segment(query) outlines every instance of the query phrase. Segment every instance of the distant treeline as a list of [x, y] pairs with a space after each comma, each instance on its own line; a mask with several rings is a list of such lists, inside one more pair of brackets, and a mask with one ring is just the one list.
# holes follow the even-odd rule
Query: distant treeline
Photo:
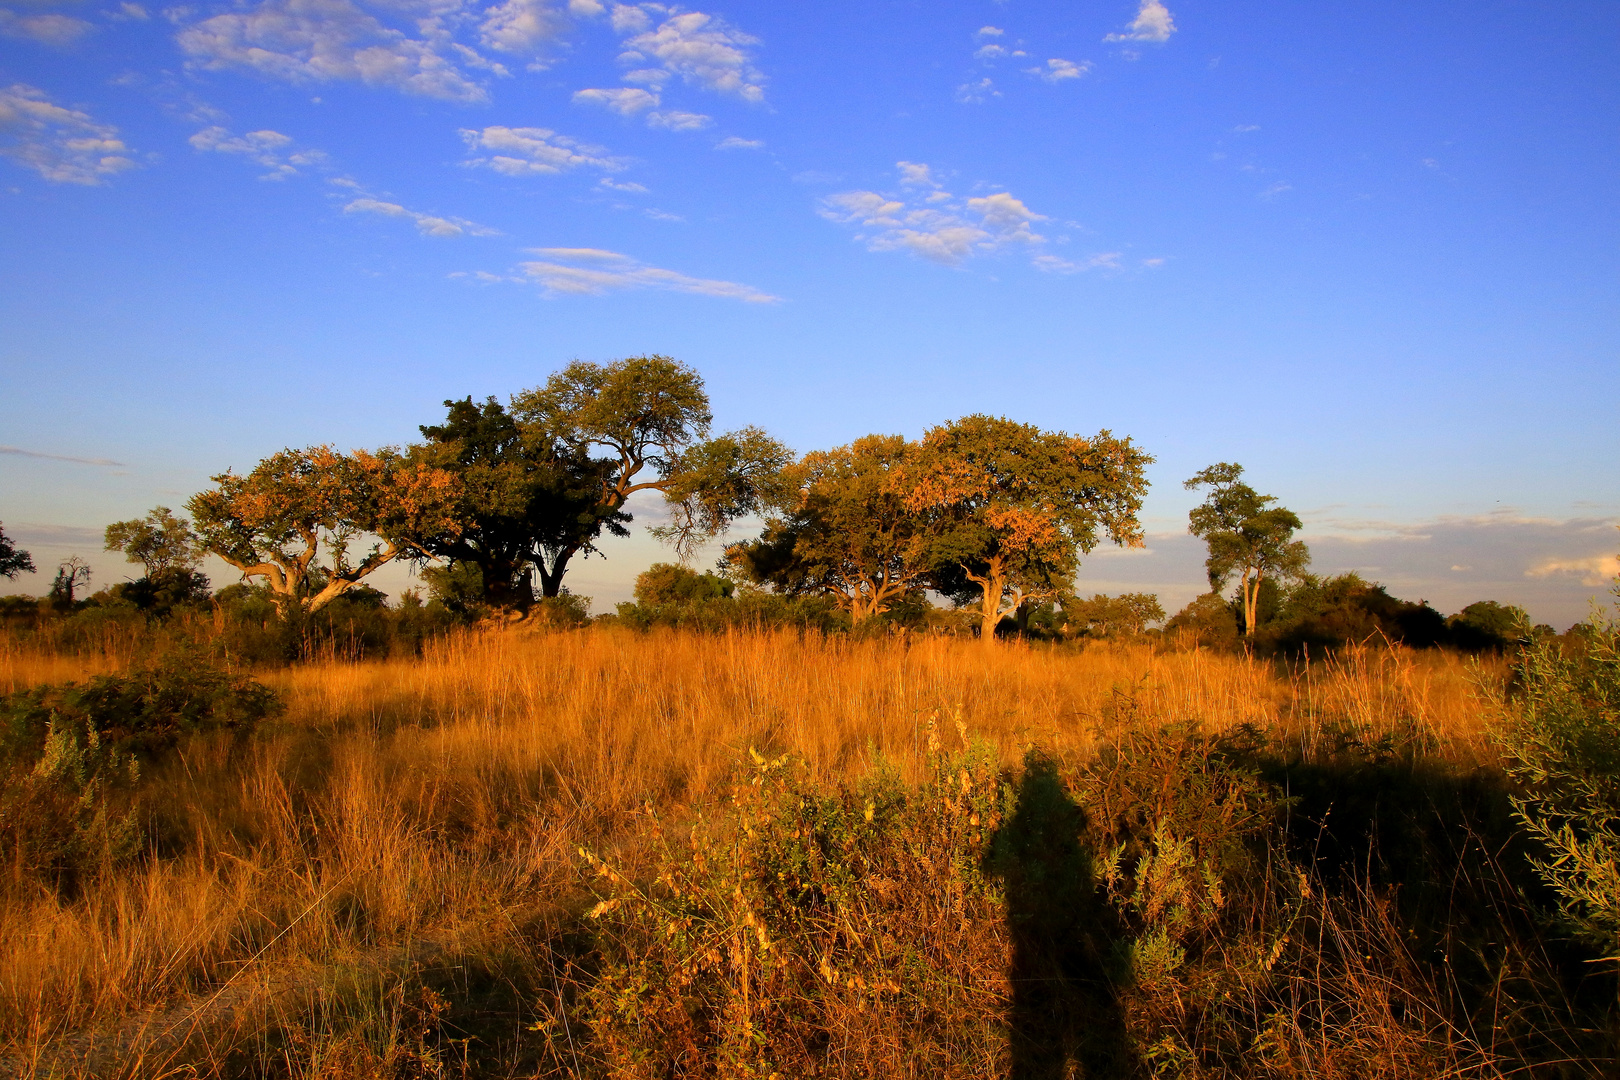
[[[187, 504], [189, 519], [166, 508], [106, 528], [106, 547], [143, 566], [141, 578], [90, 593], [90, 568], [77, 556], [60, 564], [46, 599], [8, 598], [0, 607], [9, 624], [70, 647], [134, 620], [180, 621], [257, 661], [321, 653], [369, 655], [416, 648], [427, 635], [483, 619], [572, 626], [590, 619], [589, 604], [563, 584], [571, 562], [597, 554], [601, 537], [628, 535], [630, 498], [641, 492], [659, 492], [669, 517], [652, 531], [685, 559], [751, 514], [765, 521], [758, 536], [730, 541], [713, 572], [660, 563], [637, 580], [635, 601], [601, 617], [634, 627], [794, 626], [866, 634], [905, 630], [1063, 641], [1155, 635], [1166, 641], [1294, 654], [1377, 638], [1416, 647], [1503, 648], [1538, 634], [1520, 609], [1482, 601], [1450, 619], [1353, 575], [1312, 576], [1299, 516], [1246, 484], [1239, 464], [1218, 462], [1185, 482], [1206, 497], [1189, 515], [1189, 532], [1206, 542], [1209, 592], [1168, 620], [1154, 594], [1082, 597], [1075, 583], [1083, 557], [1104, 540], [1139, 547], [1148, 453], [1106, 430], [1084, 437], [978, 414], [940, 425], [915, 440], [879, 434], [799, 457], [757, 427], [711, 437], [709, 400], [698, 373], [664, 356], [643, 356], [605, 364], [577, 362], [507, 401], [447, 401], [444, 423], [421, 426], [422, 443], [343, 454], [327, 446], [278, 452], [244, 475], [226, 471]], [[399, 560], [416, 566], [426, 584], [392, 605], [364, 579]], [[214, 593], [199, 566], [209, 553], [239, 570], [243, 581]], [[34, 564], [0, 533], [0, 573], [11, 579]]]

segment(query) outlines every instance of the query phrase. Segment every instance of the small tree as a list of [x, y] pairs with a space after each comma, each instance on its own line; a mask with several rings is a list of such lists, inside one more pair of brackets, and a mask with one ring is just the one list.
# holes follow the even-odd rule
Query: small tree
[[156, 581], [180, 572], [196, 571], [205, 551], [188, 522], [174, 515], [168, 507], [157, 506], [143, 518], [110, 524], [105, 530], [105, 550], [123, 552], [130, 563], [142, 563], [147, 580]]
[[771, 483], [793, 456], [786, 448], [755, 427], [708, 439], [712, 417], [700, 375], [667, 356], [651, 355], [604, 364], [576, 361], [550, 378], [544, 386], [515, 395], [511, 410], [520, 428], [550, 442], [578, 480], [594, 492], [588, 506], [543, 541], [535, 552], [544, 596], [556, 596], [572, 557], [591, 554], [602, 531], [628, 536], [626, 503], [640, 491], [661, 492], [674, 517], [669, 525], [654, 532], [686, 557], [703, 541], [722, 533], [734, 519], [767, 505]]
[[931, 516], [933, 586], [960, 604], [978, 600], [981, 639], [989, 646], [1000, 621], [1030, 600], [1067, 594], [1081, 554], [1095, 548], [1100, 532], [1121, 545], [1141, 546], [1138, 512], [1148, 483], [1143, 472], [1153, 459], [1126, 439], [1116, 439], [1106, 430], [1088, 438], [977, 414], [927, 431], [910, 474], [906, 505], [914, 512]]
[[0, 527], [0, 576], [12, 581], [21, 573], [31, 573], [35, 571], [35, 566], [29, 552], [18, 550], [11, 539], [4, 532], [3, 527]]
[[[299, 610], [312, 614], [392, 560], [430, 558], [424, 544], [428, 537], [453, 533], [461, 527], [454, 517], [455, 480], [449, 473], [407, 459], [394, 449], [341, 454], [324, 445], [304, 450], [286, 450], [266, 459], [245, 477], [229, 472], [213, 477], [217, 487], [194, 496], [188, 504], [203, 545], [242, 572], [245, 578], [264, 578], [284, 619]], [[349, 547], [359, 536], [370, 533], [379, 539], [358, 561], [351, 561]], [[325, 564], [316, 562], [323, 544], [329, 553]]]
[[76, 555], [60, 563], [49, 593], [49, 598], [53, 606], [71, 610], [76, 601], [76, 591], [81, 587], [88, 587], [91, 580], [91, 569], [83, 559]]
[[1189, 532], [1205, 541], [1209, 551], [1206, 568], [1212, 591], [1219, 593], [1235, 573], [1239, 580], [1246, 636], [1252, 636], [1256, 629], [1262, 580], [1282, 581], [1296, 580], [1309, 564], [1309, 551], [1304, 542], [1291, 539], [1302, 523], [1296, 514], [1275, 504], [1275, 496], [1262, 496], [1241, 480], [1243, 467], [1233, 463], [1220, 463], [1203, 470], [1185, 482], [1186, 489], [1209, 488], [1207, 500], [1189, 513]]
[[789, 514], [769, 520], [760, 539], [729, 546], [726, 560], [748, 579], [792, 595], [829, 594], [855, 623], [882, 613], [904, 597], [921, 588], [931, 567], [931, 540], [928, 517], [908, 508], [905, 462], [917, 449], [900, 436], [870, 435], [838, 449], [810, 453], [782, 473], [785, 486], [795, 490]]

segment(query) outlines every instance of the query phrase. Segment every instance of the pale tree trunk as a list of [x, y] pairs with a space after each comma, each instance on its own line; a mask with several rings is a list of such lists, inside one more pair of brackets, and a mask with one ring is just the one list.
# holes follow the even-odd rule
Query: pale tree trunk
[[1250, 638], [1254, 635], [1257, 624], [1257, 609], [1260, 589], [1261, 573], [1257, 570], [1251, 578], [1246, 570], [1243, 578], [1242, 585], [1244, 600], [1245, 636]]
[[982, 577], [964, 569], [967, 577], [981, 586], [982, 592], [980, 617], [981, 621], [980, 641], [987, 648], [994, 648], [996, 629], [1009, 610], [1015, 611], [1024, 598], [1021, 591], [1017, 591], [1015, 601], [1010, 610], [1004, 607], [1002, 601], [1006, 585], [1006, 574], [1000, 559], [989, 562], [986, 575]]

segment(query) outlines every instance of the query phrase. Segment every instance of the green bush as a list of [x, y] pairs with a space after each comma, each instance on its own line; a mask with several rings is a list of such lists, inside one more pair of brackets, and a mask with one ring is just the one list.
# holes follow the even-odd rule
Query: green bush
[[1509, 771], [1520, 788], [1513, 801], [1517, 815], [1544, 853], [1534, 860], [1537, 870], [1558, 896], [1564, 920], [1578, 933], [1599, 945], [1610, 958], [1620, 958], [1620, 622], [1594, 615], [1581, 634], [1570, 634], [1565, 645], [1550, 639], [1537, 640], [1524, 649], [1514, 664], [1514, 683], [1499, 701], [1499, 739]]
[[0, 698], [0, 753], [9, 764], [43, 752], [54, 732], [72, 730], [75, 738], [97, 741], [115, 752], [156, 755], [186, 735], [223, 730], [245, 733], [260, 721], [281, 712], [282, 703], [275, 693], [249, 676], [221, 669], [197, 649], [182, 649], [147, 667], [127, 673], [95, 676], [83, 684], [71, 683], [35, 687]]

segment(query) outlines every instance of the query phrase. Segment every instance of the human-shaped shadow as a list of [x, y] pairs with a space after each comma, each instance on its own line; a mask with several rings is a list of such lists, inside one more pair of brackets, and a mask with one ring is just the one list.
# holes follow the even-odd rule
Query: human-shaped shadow
[[1010, 1020], [1011, 1080], [1091, 1080], [1132, 1075], [1135, 1064], [1107, 964], [1115, 934], [1115, 920], [1095, 881], [1091, 854], [1084, 842], [1086, 819], [1083, 809], [1071, 798], [1050, 758], [1031, 750], [1018, 789], [1017, 810], [991, 840], [988, 871], [1002, 881], [1006, 898], [1006, 921], [1013, 947], [1010, 971], [1013, 1001]]

